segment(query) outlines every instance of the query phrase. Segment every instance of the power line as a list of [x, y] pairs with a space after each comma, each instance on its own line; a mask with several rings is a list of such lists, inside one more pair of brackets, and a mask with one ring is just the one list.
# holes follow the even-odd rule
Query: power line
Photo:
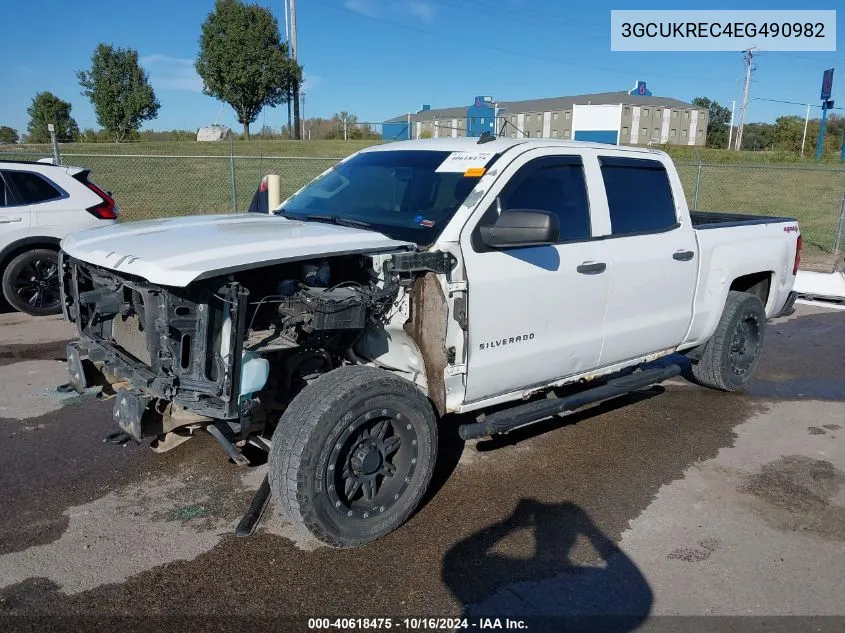
[[790, 52], [778, 51], [764, 51], [767, 53], [789, 57], [810, 62], [817, 66], [824, 66], [830, 64], [836, 67], [836, 64], [845, 65], [845, 60], [834, 60], [824, 61], [806, 56], [802, 55], [797, 55]]
[[[592, 27], [573, 28], [572, 21], [561, 22], [567, 26], [552, 26], [548, 24], [550, 20], [557, 21], [553, 18], [529, 14], [522, 16], [515, 12], [526, 12], [526, 9], [514, 7], [514, 5], [504, 5], [504, 7], [475, 0], [462, 0], [463, 2], [477, 6], [485, 10], [479, 11], [477, 15], [501, 20], [510, 24], [517, 23], [532, 27], [541, 26], [550, 26], [557, 32], [569, 33], [582, 36], [594, 38], [598, 36], [609, 36], [608, 31], [601, 31]], [[512, 11], [505, 9], [496, 14], [490, 11], [500, 10], [506, 7], [511, 7]], [[526, 18], [534, 18], [536, 21], [526, 21]], [[440, 3], [444, 6], [454, 6], [444, 3]], [[591, 30], [592, 34], [587, 32]]]
[[[334, 10], [356, 15], [360, 17], [419, 33], [453, 41], [477, 48], [484, 48], [506, 54], [552, 63], [601, 71], [616, 75], [630, 77], [632, 73], [615, 68], [599, 66], [577, 62], [566, 61], [559, 59], [517, 51], [489, 44], [469, 40], [408, 25], [374, 16], [364, 14], [357, 11], [317, 0], [313, 0], [313, 2]], [[689, 76], [672, 75], [660, 73], [644, 72], [641, 69], [640, 74], [660, 78], [689, 80]], [[734, 79], [699, 77], [698, 81], [705, 81], [725, 83], [733, 83]]]

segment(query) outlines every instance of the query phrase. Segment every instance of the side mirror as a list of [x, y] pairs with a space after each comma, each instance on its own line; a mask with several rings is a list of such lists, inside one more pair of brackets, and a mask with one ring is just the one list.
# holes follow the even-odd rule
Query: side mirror
[[538, 210], [521, 209], [515, 210], [502, 211], [492, 226], [480, 226], [480, 235], [483, 242], [488, 246], [494, 248], [501, 248], [546, 245], [558, 243], [560, 227], [558, 216], [550, 212]]

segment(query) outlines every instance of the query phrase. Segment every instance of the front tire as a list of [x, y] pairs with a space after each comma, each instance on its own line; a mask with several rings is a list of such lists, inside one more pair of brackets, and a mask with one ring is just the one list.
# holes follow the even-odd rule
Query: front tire
[[709, 387], [725, 391], [737, 391], [744, 388], [757, 365], [764, 338], [766, 318], [765, 309], [761, 301], [756, 295], [735, 291], [730, 291], [721, 317], [714, 334], [704, 346], [698, 362], [692, 364], [692, 373], [697, 382]]
[[38, 316], [54, 314], [61, 312], [60, 285], [58, 266], [58, 253], [53, 250], [41, 248], [23, 252], [11, 260], [3, 273], [2, 288], [5, 299], [14, 309], [27, 314]]
[[324, 374], [300, 392], [285, 411], [274, 433], [269, 462], [269, 478], [274, 498], [283, 515], [329, 546], [344, 548], [356, 547], [385, 535], [403, 523], [417, 507], [429, 484], [434, 468], [437, 446], [437, 428], [436, 417], [428, 400], [413, 384], [384, 370], [365, 366], [345, 366]]

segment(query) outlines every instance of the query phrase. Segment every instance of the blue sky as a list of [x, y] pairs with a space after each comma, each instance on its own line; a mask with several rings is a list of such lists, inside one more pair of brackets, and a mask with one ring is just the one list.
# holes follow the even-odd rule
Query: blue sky
[[[630, 89], [638, 79], [646, 80], [654, 94], [688, 100], [703, 94], [728, 106], [741, 97], [743, 64], [740, 52], [696, 53], [635, 53], [610, 51], [610, 10], [620, 3], [528, 0], [299, 0], [297, 4], [299, 55], [306, 77], [306, 116], [329, 116], [340, 110], [355, 112], [361, 120], [376, 121], [417, 109], [424, 102], [436, 107], [469, 104], [474, 95], [490, 95], [501, 101]], [[213, 0], [144, 0], [131, 4], [102, 0], [42, 0], [38, 2], [3, 2], [3, 35], [0, 41], [0, 123], [24, 131], [27, 123], [26, 109], [36, 91], [48, 90], [71, 102], [79, 128], [98, 127], [90, 102], [81, 95], [74, 71], [88, 68], [93, 48], [101, 41], [138, 50], [162, 105], [158, 118], [145, 126], [149, 129], [195, 128], [216, 121], [238, 128], [232, 109], [201, 93], [202, 84], [193, 69], [201, 23], [213, 6]], [[834, 94], [845, 106], [845, 10], [840, 10], [836, 53], [760, 53], [752, 87], [752, 97], [818, 104], [822, 70], [835, 66]], [[687, 8], [807, 9], [842, 9], [841, 2], [787, 2], [780, 0], [712, 1]], [[750, 121], [770, 121], [783, 114], [804, 114], [804, 107], [754, 100], [749, 111]], [[257, 130], [263, 122], [276, 128], [286, 121], [287, 108], [266, 109], [254, 125]], [[284, 30], [284, 0], [258, 0], [276, 14]], [[677, 3], [655, 1], [644, 4], [643, 9], [678, 8]]]

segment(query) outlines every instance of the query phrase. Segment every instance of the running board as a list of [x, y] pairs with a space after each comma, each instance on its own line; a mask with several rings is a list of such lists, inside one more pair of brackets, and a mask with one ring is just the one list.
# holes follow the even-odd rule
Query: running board
[[542, 399], [491, 414], [479, 422], [459, 426], [459, 435], [463, 440], [475, 439], [509, 432], [519, 427], [542, 420], [567, 411], [572, 411], [589, 404], [620, 396], [679, 375], [682, 371], [678, 364], [671, 364], [664, 367], [636, 372], [629, 375], [613, 379], [601, 386], [558, 399]]

